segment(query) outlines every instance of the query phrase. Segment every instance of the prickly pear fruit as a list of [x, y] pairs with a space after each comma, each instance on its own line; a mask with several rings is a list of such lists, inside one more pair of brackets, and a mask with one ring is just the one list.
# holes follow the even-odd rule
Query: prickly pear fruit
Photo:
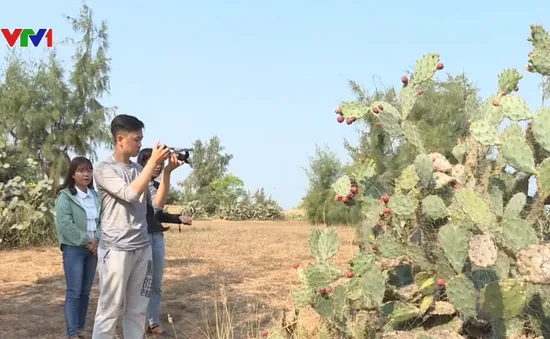
[[436, 67], [437, 70], [442, 70], [444, 67], [443, 63], [438, 63]]
[[408, 78], [406, 76], [402, 76], [401, 81], [404, 85], [408, 84]]
[[392, 213], [392, 212], [391, 208], [387, 207], [384, 209], [384, 214], [387, 214], [388, 215]]
[[383, 195], [381, 198], [382, 202], [387, 204], [389, 201], [389, 197], [387, 195]]
[[341, 107], [339, 107], [334, 110], [334, 111], [336, 114], [340, 114], [341, 115], [343, 113]]
[[423, 94], [424, 91], [422, 89], [418, 89], [417, 91], [417, 95], [419, 95], [419, 96]]
[[340, 123], [341, 123], [346, 119], [341, 115], [340, 114], [337, 118], [337, 122]]
[[262, 336], [264, 337], [267, 337], [269, 334], [267, 330], [265, 330], [262, 332]]
[[329, 294], [333, 292], [333, 287], [332, 286], [328, 286], [326, 290], [327, 293]]
[[437, 279], [436, 283], [439, 288], [441, 288], [445, 287], [445, 283], [444, 279], [440, 278], [438, 279]]
[[499, 101], [496, 99], [495, 98], [492, 102], [492, 105], [496, 107], [500, 106], [499, 105]]
[[354, 272], [350, 271], [348, 271], [347, 273], [346, 271], [346, 276], [347, 278], [351, 278], [354, 277]]
[[342, 196], [342, 202], [346, 203], [349, 202], [349, 197], [348, 196], [344, 196], [343, 198]]
[[375, 107], [371, 110], [376, 114], [379, 114], [380, 110], [379, 112], [379, 108]]
[[379, 104], [378, 107], [379, 110], [382, 111], [383, 111], [384, 108], [382, 104]]
[[342, 196], [341, 196], [337, 194], [337, 196], [336, 194], [334, 200], [337, 202], [342, 200]]
[[356, 186], [352, 186], [350, 189], [350, 192], [354, 194], [356, 194], [358, 189]]
[[482, 235], [476, 235], [472, 236], [469, 242], [469, 250], [468, 252], [471, 263], [477, 266], [482, 267], [487, 267], [491, 266], [495, 264], [497, 260], [498, 251], [496, 246], [490, 234], [484, 234]]
[[516, 264], [518, 272], [523, 278], [525, 281], [537, 284], [550, 284], [550, 244], [545, 244], [543, 245], [532, 245], [520, 251], [517, 256], [517, 260]]
[[351, 118], [347, 118], [349, 119], [346, 119], [346, 123], [349, 125], [350, 125], [354, 122], [353, 121]]
[[293, 266], [294, 269], [296, 269], [300, 266], [299, 265], [298, 263], [294, 263]]
[[319, 288], [318, 293], [319, 295], [324, 296], [327, 294], [327, 290], [324, 288]]

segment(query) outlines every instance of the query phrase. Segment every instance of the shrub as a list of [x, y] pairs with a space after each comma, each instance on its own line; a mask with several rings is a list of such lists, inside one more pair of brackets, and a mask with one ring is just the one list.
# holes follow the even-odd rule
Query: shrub
[[13, 176], [13, 168], [25, 168], [25, 172], [29, 172], [38, 165], [33, 159], [26, 159], [23, 164], [14, 161], [13, 165], [10, 161], [18, 160], [15, 156], [7, 156], [13, 152], [4, 148], [0, 150], [0, 176], [2, 180], [0, 184], [0, 242], [2, 246], [13, 247], [32, 245], [51, 244], [56, 242], [56, 233], [54, 223], [54, 201], [53, 182], [49, 180], [39, 180], [35, 181], [30, 178], [25, 179], [20, 175]]
[[284, 214], [281, 208], [277, 205], [272, 203], [264, 204], [255, 202], [251, 203], [241, 203], [243, 202], [234, 204], [222, 206], [218, 209], [218, 215], [220, 219], [238, 221], [250, 220], [265, 221], [275, 221], [284, 219]]
[[[414, 162], [404, 169], [391, 192], [381, 192], [379, 199], [363, 194], [374, 176], [376, 163], [367, 161], [356, 164], [351, 176], [343, 176], [332, 185], [338, 201], [348, 206], [360, 206], [365, 219], [359, 233], [359, 250], [344, 268], [330, 262], [338, 251], [338, 238], [333, 229], [313, 230], [309, 236], [309, 249], [315, 261], [303, 269], [298, 267], [299, 287], [293, 291], [293, 300], [298, 313], [313, 309], [324, 322], [323, 332], [350, 338], [419, 338], [440, 337], [457, 338], [468, 336], [489, 338], [550, 336], [550, 245], [543, 243], [545, 208], [550, 196], [550, 109], [540, 108], [533, 116], [524, 100], [514, 94], [522, 77], [518, 71], [509, 68], [498, 76], [498, 92], [487, 99], [478, 111], [473, 112], [466, 141], [459, 140], [452, 153], [454, 160], [437, 153], [429, 153], [422, 144], [419, 129], [406, 119], [416, 101], [422, 98], [422, 85], [431, 80], [436, 70], [444, 69], [436, 52], [417, 61], [413, 76], [402, 78], [403, 85], [399, 97], [399, 108], [385, 102], [375, 102], [368, 106], [355, 102], [343, 102], [336, 111], [345, 119], [359, 119], [373, 113], [385, 132], [413, 146], [418, 151]], [[534, 48], [529, 55], [527, 71], [550, 76], [550, 36], [542, 27], [532, 25], [530, 40]], [[527, 196], [527, 184], [530, 177], [536, 178], [537, 194], [533, 197]], [[500, 135], [497, 128], [505, 117], [512, 121]], [[519, 126], [519, 121], [528, 121], [525, 131]]]

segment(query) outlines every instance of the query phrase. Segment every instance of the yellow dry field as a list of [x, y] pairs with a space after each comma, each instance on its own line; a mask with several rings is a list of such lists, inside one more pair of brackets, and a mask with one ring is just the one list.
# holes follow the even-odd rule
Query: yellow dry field
[[[232, 338], [259, 338], [263, 329], [277, 326], [283, 309], [289, 304], [290, 287], [298, 282], [292, 263], [306, 264], [311, 261], [307, 244], [308, 225], [301, 222], [253, 222], [197, 221], [191, 226], [182, 227], [181, 234], [175, 224], [166, 234], [166, 266], [163, 287], [163, 296], [162, 318], [167, 329], [172, 328], [168, 321], [168, 313], [173, 318], [173, 330], [178, 338], [198, 339], [203, 338], [227, 339]], [[63, 311], [64, 291], [65, 287], [60, 250], [56, 247], [1, 251], [0, 256], [0, 338], [41, 338], [56, 339], [65, 337]], [[334, 261], [344, 264], [347, 259], [351, 258], [356, 247], [352, 246], [353, 232], [350, 228], [339, 228], [340, 251]], [[89, 307], [87, 328], [92, 326], [98, 292], [96, 276]]]

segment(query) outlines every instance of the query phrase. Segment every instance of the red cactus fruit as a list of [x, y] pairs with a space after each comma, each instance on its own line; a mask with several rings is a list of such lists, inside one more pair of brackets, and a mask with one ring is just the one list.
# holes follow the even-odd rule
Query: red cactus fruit
[[438, 70], [442, 70], [444, 67], [443, 63], [438, 63], [436, 67], [437, 69]]
[[337, 122], [340, 123], [341, 123], [345, 120], [343, 116], [341, 115], [340, 114], [337, 118]]

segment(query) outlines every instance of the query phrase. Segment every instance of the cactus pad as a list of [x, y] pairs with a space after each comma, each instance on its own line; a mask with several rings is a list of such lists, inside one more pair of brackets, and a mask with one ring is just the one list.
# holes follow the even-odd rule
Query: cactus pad
[[423, 282], [419, 287], [420, 292], [424, 295], [431, 295], [436, 292], [437, 288], [436, 282], [435, 278], [431, 277], [423, 281]]
[[537, 182], [539, 191], [539, 199], [544, 199], [550, 195], [550, 158], [547, 158], [539, 165], [538, 170]]
[[415, 104], [418, 97], [414, 86], [403, 86], [400, 91], [399, 98], [401, 106], [402, 113], [402, 117], [405, 121]]
[[398, 181], [396, 186], [401, 189], [405, 190], [409, 190], [413, 188], [418, 184], [419, 178], [416, 172], [414, 165], [408, 165], [403, 171]]
[[445, 156], [439, 153], [435, 152], [428, 154], [428, 156], [431, 162], [434, 171], [438, 172], [449, 173], [452, 169], [453, 166], [451, 164], [445, 157]]
[[432, 54], [427, 54], [423, 56], [420, 60], [416, 60], [416, 62], [413, 79], [412, 80], [412, 84], [416, 85], [420, 84], [432, 78], [437, 70], [437, 64], [439, 63], [440, 55], [437, 53], [430, 53]]
[[531, 128], [535, 139], [546, 151], [550, 151], [550, 108], [539, 108], [533, 118]]
[[449, 300], [462, 315], [468, 317], [476, 317], [477, 313], [477, 291], [472, 281], [462, 274], [448, 281], [446, 288], [446, 293]]
[[388, 258], [396, 258], [406, 254], [405, 248], [393, 237], [388, 235], [382, 235], [375, 241], [378, 246], [378, 250], [383, 257]]
[[445, 204], [441, 198], [435, 195], [430, 195], [422, 200], [422, 211], [424, 215], [433, 220], [435, 220], [447, 217], [449, 214], [448, 210]]
[[325, 288], [331, 283], [338, 279], [343, 273], [337, 266], [327, 263], [316, 262], [316, 263], [309, 265], [305, 270], [305, 275], [307, 279], [309, 287], [310, 287], [314, 290], [321, 288]]
[[503, 319], [510, 319], [515, 317], [520, 314], [528, 299], [528, 294], [526, 293], [526, 283], [513, 279], [506, 279], [491, 282], [484, 287], [480, 293], [480, 313], [485, 317], [492, 320]]
[[543, 245], [532, 245], [518, 252], [516, 265], [518, 272], [525, 281], [536, 284], [550, 284], [550, 244], [545, 244]]
[[416, 209], [417, 205], [416, 200], [408, 195], [398, 194], [397, 195], [393, 195], [389, 203], [392, 213], [402, 216], [408, 216], [414, 213]]
[[471, 263], [477, 266], [482, 267], [488, 267], [494, 265], [497, 261], [498, 250], [492, 238], [489, 234], [484, 234], [482, 235], [476, 235], [471, 238], [469, 242], [469, 249], [468, 253]]
[[372, 254], [368, 254], [363, 252], [359, 252], [349, 263], [353, 272], [358, 276], [363, 276], [375, 263], [376, 257]]
[[325, 261], [335, 256], [338, 251], [339, 246], [338, 243], [338, 237], [335, 231], [331, 228], [327, 228], [323, 229], [319, 237], [317, 247], [318, 245], [318, 251], [320, 261]]
[[361, 277], [355, 277], [351, 279], [348, 285], [348, 291], [347, 296], [351, 301], [360, 300], [363, 302], [367, 308], [378, 308], [382, 303], [386, 288], [386, 276], [377, 265], [371, 265], [364, 273]]
[[430, 187], [435, 183], [433, 177], [433, 170], [430, 158], [425, 154], [419, 154], [415, 159], [414, 164], [416, 172], [421, 182], [424, 187]]
[[459, 143], [452, 149], [452, 153], [456, 160], [460, 163], [461, 163], [464, 161], [464, 157], [467, 151], [467, 145], [464, 143]]
[[470, 235], [468, 231], [456, 224], [447, 224], [439, 229], [438, 238], [445, 255], [455, 270], [458, 274], [462, 273], [465, 264], [468, 257], [468, 251], [469, 247], [468, 242]]
[[419, 316], [421, 310], [413, 304], [404, 302], [395, 301], [384, 304], [381, 310], [382, 315], [389, 318], [390, 322], [395, 323], [403, 322], [414, 318]]
[[505, 140], [512, 138], [517, 138], [522, 139], [524, 138], [524, 134], [520, 126], [515, 122], [513, 122], [505, 128], [501, 134], [500, 140], [502, 144]]
[[498, 96], [494, 95], [485, 100], [481, 106], [482, 114], [481, 119], [476, 120], [483, 120], [497, 127], [502, 121], [504, 117], [504, 113], [500, 106], [496, 106], [493, 104], [496, 100], [498, 103]]
[[395, 117], [393, 114], [389, 114], [385, 110], [379, 114], [378, 113], [378, 118], [385, 132], [394, 137], [399, 137], [405, 135], [401, 127], [401, 122], [399, 117]]
[[503, 141], [500, 150], [505, 161], [512, 167], [517, 170], [522, 171], [533, 174], [537, 173], [536, 172], [534, 159], [532, 151], [528, 144], [525, 141], [523, 137], [522, 139], [511, 137]]
[[511, 260], [509, 256], [508, 258], [508, 255], [502, 251], [498, 251], [497, 258], [497, 260], [495, 264], [492, 268], [497, 276], [501, 279], [505, 279], [509, 278], [510, 274], [511, 264]]
[[533, 117], [531, 113], [525, 100], [518, 96], [506, 95], [500, 99], [500, 104], [505, 116], [512, 120], [516, 121], [527, 120]]
[[498, 140], [498, 133], [497, 126], [486, 120], [478, 120], [471, 123], [470, 132], [475, 140], [481, 144], [487, 146], [491, 146], [497, 144]]
[[345, 175], [341, 177], [331, 185], [336, 194], [340, 195], [341, 196], [346, 196], [349, 194], [351, 186], [351, 182], [350, 178], [346, 175]]
[[517, 87], [518, 83], [523, 77], [516, 69], [507, 69], [499, 74], [498, 79], [498, 88], [500, 93], [505, 93], [509, 94]]
[[489, 201], [491, 210], [496, 216], [501, 217], [503, 216], [504, 204], [504, 194], [502, 189], [497, 185], [493, 183], [490, 183], [488, 187], [488, 192], [490, 199]]
[[493, 216], [488, 206], [483, 199], [476, 195], [474, 191], [468, 188], [460, 188], [455, 191], [455, 200], [458, 205], [469, 218], [480, 227], [487, 226], [493, 222]]
[[506, 219], [502, 224], [502, 235], [503, 241], [505, 246], [509, 248], [515, 252], [519, 251], [531, 245], [538, 244], [538, 238], [535, 231], [525, 220], [521, 219]]
[[527, 198], [525, 194], [521, 192], [519, 192], [514, 195], [509, 201], [503, 214], [503, 218], [506, 219], [518, 218], [519, 217], [522, 210], [523, 210], [527, 200]]
[[369, 106], [359, 102], [355, 102], [345, 101], [340, 103], [340, 108], [342, 112], [342, 116], [345, 118], [350, 118], [354, 117], [358, 119], [361, 118], [366, 115], [369, 111], [370, 110]]
[[401, 126], [405, 137], [408, 142], [414, 146], [419, 153], [424, 153], [424, 148], [421, 137], [421, 134], [417, 126], [412, 123], [412, 122], [406, 120], [404, 121], [403, 121]]

